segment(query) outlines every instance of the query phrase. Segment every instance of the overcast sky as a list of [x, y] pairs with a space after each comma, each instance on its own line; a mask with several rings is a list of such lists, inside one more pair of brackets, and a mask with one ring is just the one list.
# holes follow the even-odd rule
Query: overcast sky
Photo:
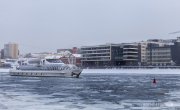
[[74, 46], [78, 47], [83, 46], [95, 45], [109, 43], [117, 43], [138, 41], [150, 39], [155, 38], [164, 38], [162, 39], [176, 38], [177, 34], [169, 35], [168, 33], [180, 30], [180, 0], [0, 0], [0, 47], [3, 48], [4, 43], [11, 42], [16, 42], [19, 44], [21, 53], [30, 52], [41, 52], [45, 51], [54, 52], [59, 48], [70, 48]]

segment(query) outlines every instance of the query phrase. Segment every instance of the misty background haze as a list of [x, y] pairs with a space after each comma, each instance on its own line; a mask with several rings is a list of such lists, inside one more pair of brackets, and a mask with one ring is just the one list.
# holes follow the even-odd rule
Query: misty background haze
[[42, 52], [47, 51], [52, 52], [59, 48], [71, 48], [75, 46], [79, 47], [89, 45], [96, 45], [108, 43], [113, 43], [132, 42], [150, 39], [155, 38], [159, 38], [166, 39], [175, 38], [179, 35], [169, 35], [168, 33], [180, 30], [180, 0], [0, 0], [0, 47], [3, 48], [4, 43], [15, 42], [19, 44], [21, 53], [30, 52]]

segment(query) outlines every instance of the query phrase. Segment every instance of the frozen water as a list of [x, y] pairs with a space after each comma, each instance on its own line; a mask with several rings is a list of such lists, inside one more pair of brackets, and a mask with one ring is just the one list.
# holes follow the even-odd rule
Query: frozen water
[[[146, 71], [144, 69], [141, 74], [124, 73], [119, 70], [84, 70], [80, 78], [68, 78], [46, 77], [24, 77], [10, 76], [7, 74], [0, 74], [0, 110], [142, 110], [176, 110], [180, 109], [180, 75], [176, 72], [180, 71], [175, 69], [173, 73], [171, 70], [160, 72], [159, 70], [154, 70], [161, 73], [160, 74], [156, 73], [146, 74], [148, 73], [142, 73]], [[155, 77], [157, 80], [157, 84], [152, 84], [152, 79]], [[164, 72], [167, 74], [162, 74]]]
[[1, 74], [4, 73], [8, 73], [10, 69], [8, 69], [0, 68], [0, 72]]
[[180, 69], [160, 69], [156, 68], [152, 69], [143, 69], [139, 68], [141, 69], [85, 69], [84, 68], [83, 73], [91, 73], [91, 74], [93, 73], [98, 74], [96, 73], [109, 74], [180, 74]]

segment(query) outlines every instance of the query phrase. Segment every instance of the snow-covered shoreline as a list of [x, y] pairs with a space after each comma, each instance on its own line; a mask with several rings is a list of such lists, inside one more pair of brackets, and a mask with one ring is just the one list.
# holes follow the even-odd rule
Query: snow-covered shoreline
[[[83, 69], [82, 74], [86, 74], [90, 73], [91, 74], [95, 73], [102, 74], [179, 74], [180, 76], [180, 69], [161, 69], [156, 68], [152, 69]], [[0, 73], [8, 73], [10, 69], [2, 68], [0, 68]]]
[[92, 73], [106, 73], [115, 74], [113, 73], [118, 74], [179, 74], [180, 76], [180, 69], [161, 69], [156, 68], [152, 69], [83, 69], [83, 73], [82, 71], [83, 74]]

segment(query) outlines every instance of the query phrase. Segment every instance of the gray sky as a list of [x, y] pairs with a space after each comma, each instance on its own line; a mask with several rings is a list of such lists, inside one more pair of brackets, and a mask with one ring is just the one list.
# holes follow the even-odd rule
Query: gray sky
[[94, 45], [108, 43], [113, 43], [130, 42], [137, 41], [146, 40], [150, 38], [161, 38], [165, 39], [172, 38], [176, 38], [177, 34], [175, 35], [168, 35], [168, 33], [180, 30], [180, 0], [0, 0], [0, 47], [3, 48], [3, 44], [9, 42], [15, 42], [19, 43], [21, 53], [30, 52], [41, 52], [46, 51], [55, 52], [57, 48], [70, 48], [74, 46], [81, 47], [79, 46]]

